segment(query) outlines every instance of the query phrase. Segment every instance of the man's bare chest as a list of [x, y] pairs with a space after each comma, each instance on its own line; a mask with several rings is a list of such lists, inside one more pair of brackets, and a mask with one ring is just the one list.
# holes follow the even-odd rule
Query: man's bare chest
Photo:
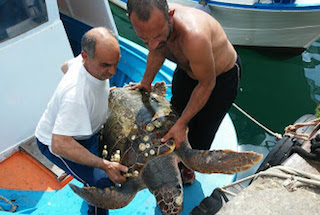
[[168, 45], [164, 51], [164, 56], [168, 59], [174, 62], [179, 65], [182, 69], [191, 71], [189, 63], [190, 63], [189, 61], [183, 52], [181, 48], [177, 45], [172, 44], [168, 44]]

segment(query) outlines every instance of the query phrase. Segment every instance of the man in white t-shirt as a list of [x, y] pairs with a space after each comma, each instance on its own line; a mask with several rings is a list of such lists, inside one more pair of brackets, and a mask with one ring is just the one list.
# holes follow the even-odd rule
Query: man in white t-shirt
[[[69, 61], [67, 66], [64, 67], [66, 73], [60, 82], [38, 124], [35, 133], [40, 151], [50, 160], [65, 171], [83, 183], [87, 186], [92, 186], [103, 188], [113, 185], [113, 183], [123, 183], [125, 179], [120, 172], [126, 173], [128, 168], [116, 162], [111, 162], [98, 157], [98, 137], [97, 133], [105, 122], [108, 116], [109, 79], [116, 73], [116, 68], [120, 58], [120, 50], [118, 42], [115, 36], [107, 29], [103, 27], [90, 29], [83, 37], [81, 43], [82, 48], [81, 55]], [[104, 209], [89, 206], [88, 214], [106, 214], [108, 211]]]

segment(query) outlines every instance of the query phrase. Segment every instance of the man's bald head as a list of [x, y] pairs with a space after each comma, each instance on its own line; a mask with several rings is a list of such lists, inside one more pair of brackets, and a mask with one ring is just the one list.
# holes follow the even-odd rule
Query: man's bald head
[[103, 44], [108, 45], [117, 44], [117, 39], [114, 34], [113, 32], [112, 32], [108, 29], [104, 27], [95, 27], [97, 28], [93, 28], [87, 32], [86, 32], [82, 38], [81, 44], [82, 50], [86, 52], [90, 58], [94, 58], [95, 57], [95, 53], [96, 45], [101, 43], [105, 43]]

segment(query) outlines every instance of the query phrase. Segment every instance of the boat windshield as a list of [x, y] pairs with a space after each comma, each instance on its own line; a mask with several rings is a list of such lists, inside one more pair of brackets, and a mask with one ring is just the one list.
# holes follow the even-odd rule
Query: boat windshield
[[6, 40], [16, 36], [32, 29], [40, 25], [48, 20], [47, 9], [46, 10], [45, 0], [0, 0], [0, 43]]

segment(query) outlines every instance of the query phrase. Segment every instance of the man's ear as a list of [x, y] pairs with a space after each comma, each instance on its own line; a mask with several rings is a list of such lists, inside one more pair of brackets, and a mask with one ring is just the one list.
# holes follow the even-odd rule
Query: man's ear
[[82, 49], [81, 54], [82, 57], [84, 61], [85, 60], [88, 58], [88, 54], [84, 51]]
[[173, 9], [169, 9], [168, 15], [169, 13], [169, 18], [173, 17], [173, 16], [175, 12], [175, 10]]

